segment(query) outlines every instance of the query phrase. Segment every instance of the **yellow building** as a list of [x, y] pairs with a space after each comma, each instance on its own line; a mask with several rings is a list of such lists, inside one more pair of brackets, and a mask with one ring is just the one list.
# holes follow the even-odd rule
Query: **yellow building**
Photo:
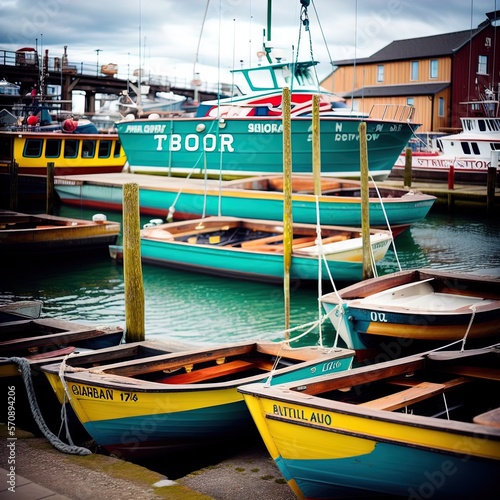
[[415, 106], [414, 121], [422, 124], [418, 133], [439, 132], [450, 132], [460, 130], [460, 117], [465, 115], [466, 110], [463, 102], [484, 99], [486, 93], [493, 92], [493, 97], [498, 100], [500, 63], [500, 30], [498, 25], [500, 10], [486, 14], [487, 19], [475, 29], [432, 36], [394, 41], [370, 57], [354, 60], [335, 61], [335, 70], [320, 84], [345, 99], [354, 110], [378, 115], [377, 111], [387, 104], [403, 107], [409, 105]]

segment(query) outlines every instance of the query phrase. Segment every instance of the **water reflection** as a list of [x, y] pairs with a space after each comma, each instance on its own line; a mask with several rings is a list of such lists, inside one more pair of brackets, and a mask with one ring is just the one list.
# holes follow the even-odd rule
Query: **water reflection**
[[[284, 303], [282, 286], [271, 285], [213, 277], [144, 265], [143, 272], [145, 291], [146, 337], [151, 338], [167, 337], [193, 343], [214, 343], [245, 340], [258, 337], [269, 340], [281, 340], [284, 335]], [[16, 299], [39, 299], [44, 302], [43, 316], [96, 324], [125, 326], [123, 268], [105, 257], [85, 259], [43, 267], [26, 263], [22, 269], [9, 269], [5, 262], [1, 273], [0, 303]], [[477, 269], [500, 268], [500, 220], [483, 222], [473, 218], [431, 213], [427, 218], [396, 238], [396, 251], [390, 250], [379, 266], [379, 274], [385, 274], [402, 269], [425, 267], [470, 271]], [[291, 293], [291, 325], [296, 326], [312, 322], [318, 319], [318, 294], [332, 290], [325, 285], [320, 290], [315, 286], [300, 287]], [[95, 211], [62, 207], [61, 215], [90, 220]], [[326, 346], [334, 342], [334, 332], [328, 320], [322, 328]], [[108, 214], [108, 219], [121, 221], [121, 214]], [[307, 342], [315, 341], [310, 337]]]

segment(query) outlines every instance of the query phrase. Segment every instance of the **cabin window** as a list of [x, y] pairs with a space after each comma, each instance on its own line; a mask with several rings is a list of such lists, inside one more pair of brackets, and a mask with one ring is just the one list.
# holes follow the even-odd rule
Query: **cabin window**
[[114, 153], [114, 157], [116, 158], [121, 156], [121, 143], [118, 141], [115, 142]]
[[465, 142], [463, 142], [461, 143], [463, 152], [467, 155], [470, 155], [471, 153], [471, 151], [469, 143]]
[[0, 159], [4, 160], [6, 159], [10, 159], [12, 155], [12, 141], [10, 138], [4, 137], [0, 137]]
[[431, 79], [435, 79], [438, 78], [438, 60], [436, 59], [434, 59], [430, 61], [430, 77]]
[[440, 117], [444, 117], [445, 115], [445, 101], [443, 97], [439, 97], [438, 102], [438, 116]]
[[40, 139], [27, 139], [25, 145], [23, 155], [25, 157], [41, 157], [42, 153], [42, 149], [43, 141]]
[[59, 140], [49, 139], [47, 140], [46, 141], [45, 152], [45, 156], [48, 158], [58, 158], [60, 155], [61, 141]]
[[491, 147], [491, 149], [494, 151], [498, 151], [496, 150], [500, 151], [500, 142], [498, 143], [490, 143]]
[[480, 74], [487, 75], [488, 73], [488, 60], [487, 56], [483, 55], [479, 55], [478, 60], [478, 68], [477, 73]]
[[378, 65], [377, 68], [377, 82], [384, 82], [384, 65]]
[[412, 61], [411, 64], [411, 71], [410, 80], [414, 81], [418, 81], [419, 77], [419, 62], [417, 61]]
[[478, 144], [476, 142], [472, 142], [471, 144], [473, 152], [475, 155], [479, 155], [480, 154], [480, 150]]
[[414, 106], [414, 98], [412, 97], [408, 97], [406, 100], [407, 105], [410, 106]]
[[99, 144], [98, 157], [101, 158], [109, 158], [111, 153], [111, 141], [109, 140], [101, 140]]
[[67, 158], [76, 158], [78, 154], [79, 142], [78, 140], [68, 139], [65, 140], [64, 153], [64, 157]]
[[96, 142], [95, 140], [83, 140], [82, 147], [82, 157], [85, 158], [93, 158], [95, 154]]

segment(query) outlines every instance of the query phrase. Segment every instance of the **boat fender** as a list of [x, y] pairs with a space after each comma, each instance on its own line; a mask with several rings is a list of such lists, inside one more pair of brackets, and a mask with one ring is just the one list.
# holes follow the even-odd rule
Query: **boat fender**
[[62, 123], [62, 131], [67, 133], [71, 133], [75, 132], [78, 126], [78, 122], [70, 118], [65, 120]]

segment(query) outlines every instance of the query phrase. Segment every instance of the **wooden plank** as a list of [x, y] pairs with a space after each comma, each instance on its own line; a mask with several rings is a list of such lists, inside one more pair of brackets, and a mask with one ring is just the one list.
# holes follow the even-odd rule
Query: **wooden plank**
[[275, 242], [280, 241], [283, 239], [284, 235], [283, 234], [280, 234], [267, 237], [252, 240], [244, 242], [241, 245], [242, 248], [246, 248], [263, 245], [266, 244]]
[[473, 422], [480, 425], [484, 425], [494, 427], [500, 427], [500, 408], [497, 408], [478, 415], [473, 418]]
[[158, 382], [166, 384], [190, 384], [237, 373], [248, 370], [254, 366], [253, 363], [242, 360], [233, 361], [191, 371], [191, 372], [174, 375], [170, 376], [158, 381]]
[[432, 396], [440, 394], [452, 388], [463, 384], [470, 380], [461, 377], [444, 383], [440, 383], [422, 382], [408, 389], [380, 398], [363, 403], [359, 405], [367, 408], [391, 411], [419, 402]]
[[464, 376], [476, 378], [486, 379], [496, 381], [500, 381], [500, 369], [477, 366], [462, 366], [454, 366], [441, 369], [448, 373]]

